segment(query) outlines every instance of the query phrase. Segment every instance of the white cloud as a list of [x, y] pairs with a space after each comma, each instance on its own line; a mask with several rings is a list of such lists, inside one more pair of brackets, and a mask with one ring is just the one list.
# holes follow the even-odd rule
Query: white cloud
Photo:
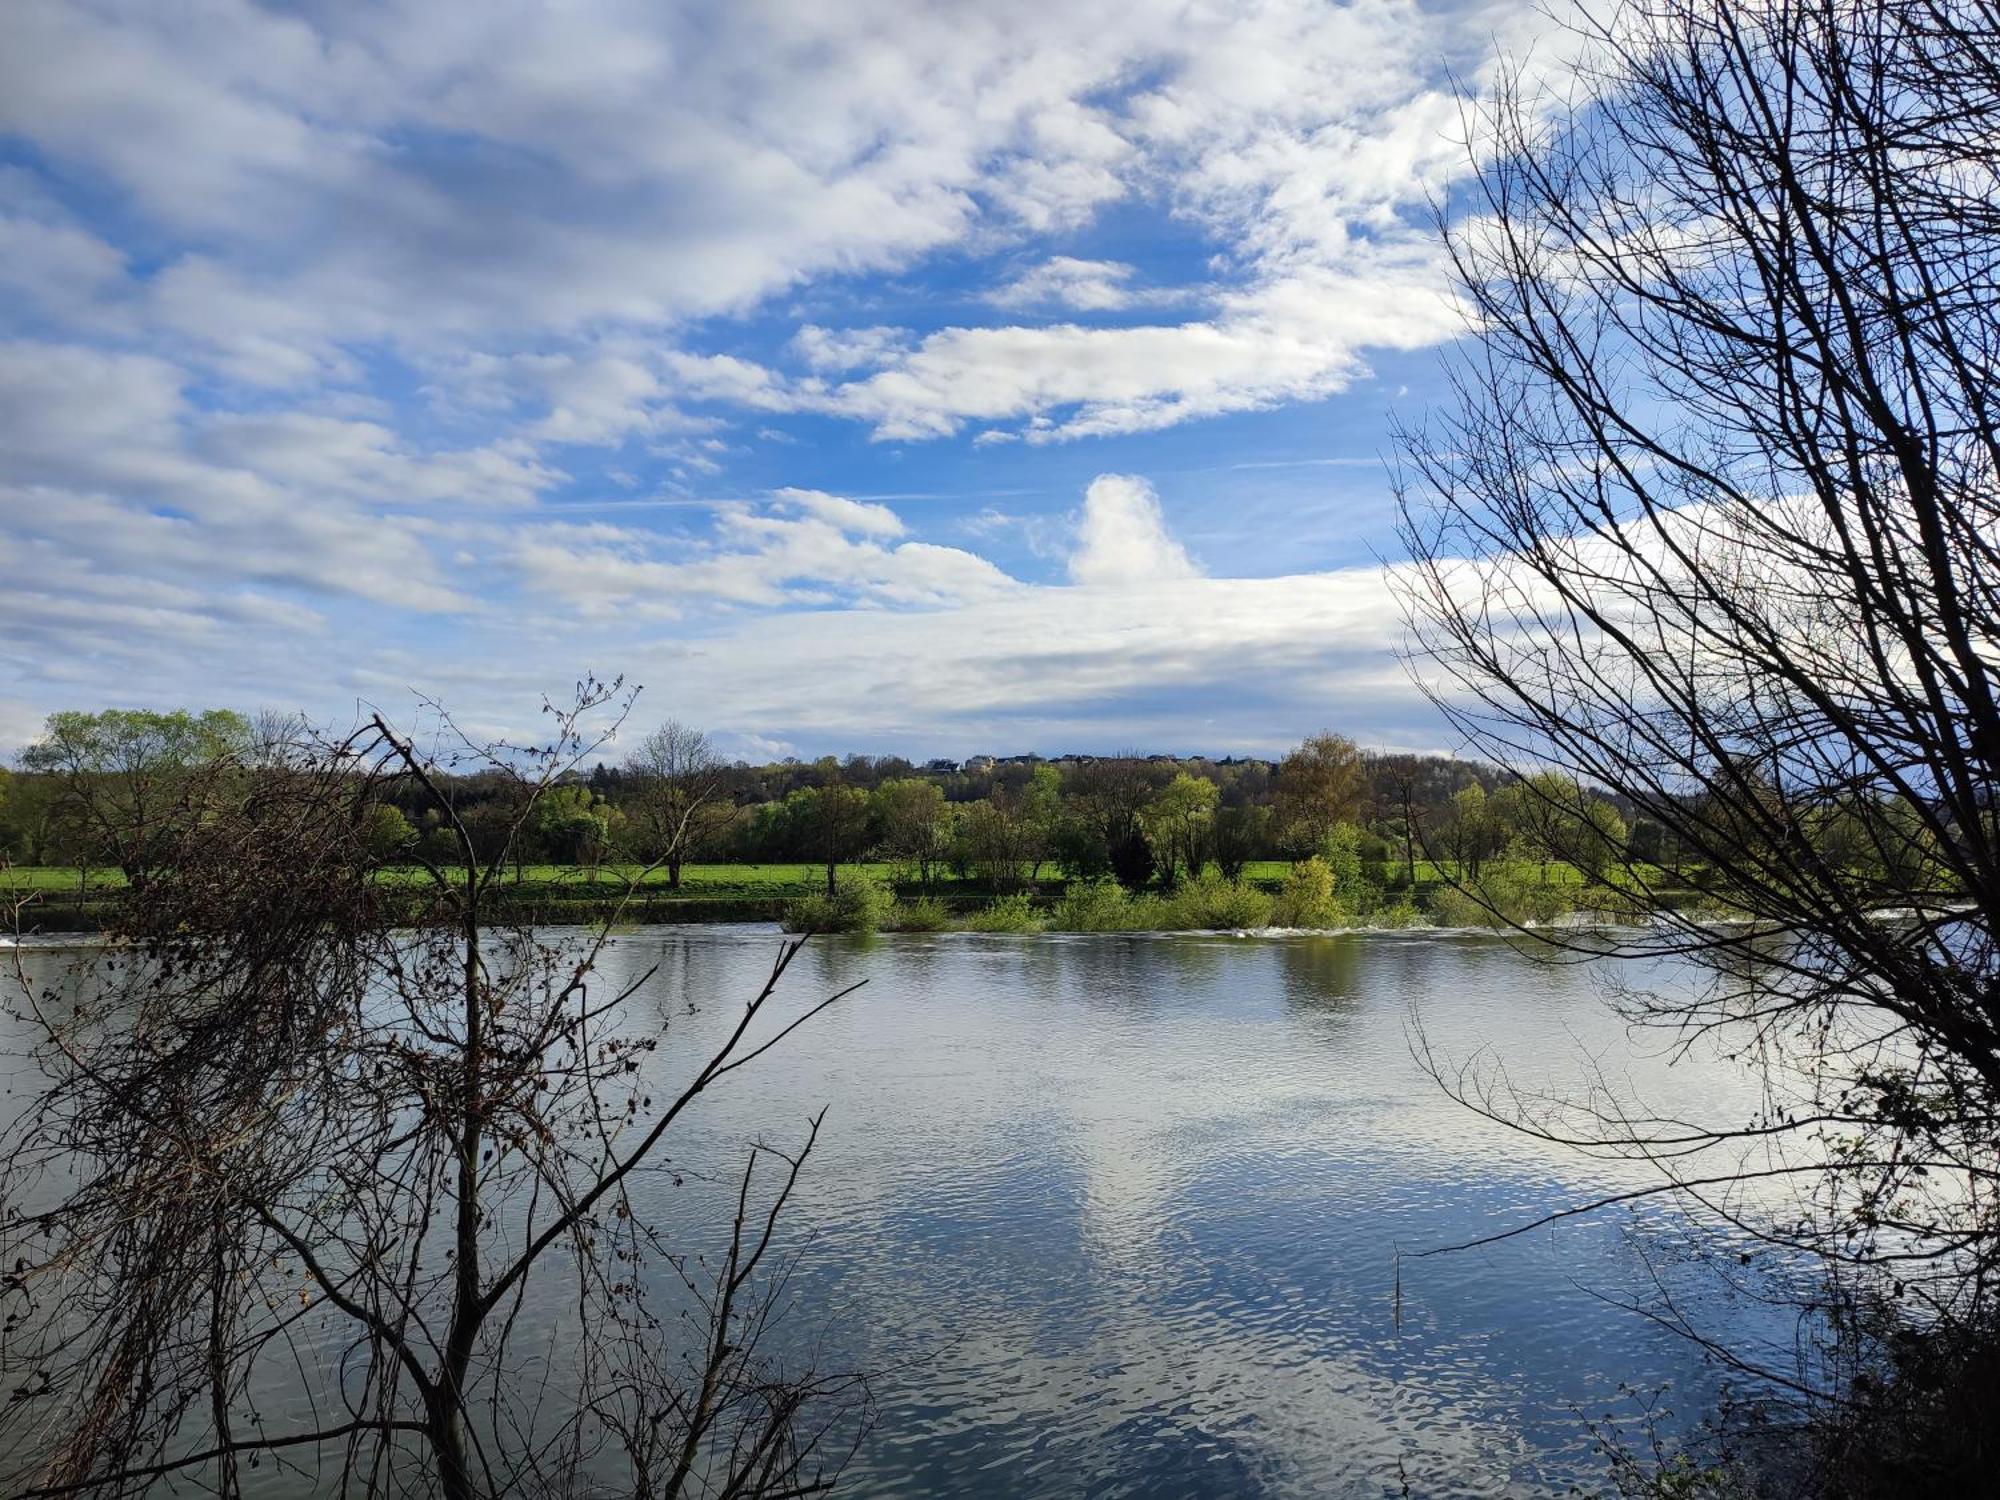
[[[517, 0], [489, 8], [403, 3], [279, 15], [245, 0], [216, 0], [187, 12], [101, 11], [57, 0], [17, 0], [0, 26], [0, 125], [113, 186], [170, 247], [143, 287], [146, 315], [233, 379], [284, 385], [365, 379], [357, 350], [409, 353], [594, 336], [608, 326], [654, 331], [713, 314], [743, 312], [819, 277], [902, 271], [939, 251], [1017, 246], [1086, 221], [1111, 202], [1163, 203], [1212, 239], [1222, 258], [1215, 285], [1170, 289], [1203, 297], [1333, 271], [1424, 232], [1422, 203], [1455, 155], [1456, 113], [1440, 65], [1475, 71], [1526, 4], [1423, 10], [1411, 0], [1274, 0], [1249, 8], [1090, 0], [998, 9], [869, 0], [841, 7], [575, 5], [555, 12]], [[1048, 255], [1008, 296], [1094, 311], [1132, 305], [1132, 277], [1120, 262]], [[893, 355], [893, 330], [808, 326], [796, 351], [814, 370], [869, 366]], [[79, 247], [72, 299], [122, 274], [116, 249]], [[1187, 417], [1273, 399], [1280, 389], [1171, 407]], [[1264, 330], [1237, 317], [1234, 336], [1254, 343]]]
[[[1417, 348], [1457, 332], [1421, 207], [1456, 155], [1444, 67], [1477, 77], [1498, 34], [1521, 41], [1531, 5], [1299, 0], [1202, 7], [1175, 0], [1038, 0], [1002, 7], [887, 0], [838, 5], [406, 0], [300, 9], [218, 0], [164, 9], [76, 0], [16, 0], [0, 8], [0, 128], [26, 144], [0, 191], [0, 661], [53, 698], [139, 684], [183, 698], [226, 675], [272, 697], [309, 673], [326, 693], [453, 681], [495, 713], [500, 695], [582, 645], [657, 663], [698, 645], [712, 610], [821, 610], [828, 629], [794, 663], [829, 674], [804, 694], [828, 713], [866, 686], [842, 639], [882, 650], [886, 675], [929, 650], [967, 654], [966, 684], [997, 684], [987, 708], [935, 683], [941, 712], [1000, 714], [1007, 689], [1070, 704], [1148, 608], [1198, 598], [1241, 626], [1267, 659], [1301, 663], [1255, 623], [1265, 592], [1200, 578], [1141, 487], [1086, 507], [1072, 590], [1025, 586], [976, 554], [919, 537], [889, 508], [806, 488], [707, 514], [687, 531], [560, 525], [551, 503], [591, 505], [617, 489], [666, 529], [703, 493], [764, 493], [779, 478], [746, 457], [797, 440], [795, 474], [828, 482], [809, 445], [829, 417], [886, 441], [963, 440], [968, 463], [1029, 464], [1025, 446], [1132, 433], [1334, 395], [1363, 376], [1372, 351]], [[727, 642], [778, 680], [783, 629], [737, 614]], [[1134, 666], [1176, 683], [1211, 681], [1219, 646], [1190, 666], [1147, 635]], [[1039, 606], [1075, 646], [1026, 647]], [[435, 615], [476, 617], [479, 631], [445, 640]], [[762, 687], [770, 712], [731, 721], [797, 728]], [[1114, 625], [1091, 594], [1135, 600]]]
[[538, 472], [503, 453], [487, 452], [417, 458], [396, 449], [382, 430], [365, 423], [302, 416], [210, 418], [188, 403], [180, 370], [158, 359], [18, 341], [0, 345], [0, 524], [11, 544], [0, 552], [0, 627], [20, 628], [33, 612], [24, 595], [63, 589], [78, 598], [163, 599], [204, 618], [227, 618], [235, 589], [279, 586], [357, 597], [412, 610], [464, 608], [469, 601], [442, 576], [420, 529], [384, 510], [429, 501], [520, 497], [540, 481]]
[[792, 351], [814, 371], [839, 371], [875, 367], [904, 352], [910, 341], [909, 330], [879, 326], [836, 330], [808, 324], [801, 327], [791, 342]]
[[789, 382], [777, 371], [728, 356], [680, 361], [691, 394], [769, 410], [830, 412], [868, 422], [879, 439], [916, 442], [953, 436], [968, 423], [1020, 423], [1018, 430], [989, 426], [974, 441], [988, 444], [1020, 437], [1034, 444], [1157, 430], [1190, 420], [1333, 396], [1366, 371], [1366, 350], [1420, 348], [1454, 336], [1463, 326], [1461, 310], [1444, 288], [1434, 247], [1415, 240], [1394, 249], [1357, 249], [1343, 270], [1303, 269], [1248, 291], [1220, 295], [1217, 316], [1179, 323], [1106, 327], [1075, 324], [944, 328], [860, 378], [831, 385], [817, 377]]
[[1031, 268], [988, 294], [988, 300], [1001, 307], [1030, 308], [1051, 304], [1082, 311], [1118, 311], [1145, 301], [1160, 301], [1163, 295], [1130, 286], [1135, 268], [1122, 262], [1081, 259], [1058, 255]]
[[1081, 585], [1127, 584], [1193, 578], [1200, 571], [1167, 529], [1156, 494], [1142, 478], [1107, 473], [1094, 480], [1088, 488], [1078, 527], [1077, 545], [1068, 562], [1070, 580]]
[[[402, 644], [374, 613], [347, 631], [279, 599], [143, 582], [84, 567], [63, 575], [60, 548], [7, 555], [20, 572], [0, 577], [0, 657], [35, 663], [35, 718], [52, 707], [216, 700], [349, 713], [356, 698], [402, 709], [418, 685], [497, 733], [532, 731], [532, 704], [587, 666], [649, 684], [645, 710], [740, 733], [744, 754], [765, 743], [804, 751], [871, 749], [952, 753], [1007, 747], [1108, 749], [1137, 740], [1188, 749], [1276, 751], [1319, 723], [1337, 721], [1368, 743], [1435, 745], [1424, 702], [1393, 657], [1399, 620], [1389, 572], [1378, 568], [1264, 579], [1200, 578], [1163, 528], [1143, 482], [1105, 475], [1086, 498], [1105, 570], [1075, 585], [1020, 584], [973, 553], [914, 540], [890, 544], [781, 501], [725, 506], [715, 537], [674, 539], [615, 526], [490, 523], [461, 534], [482, 557], [489, 548], [527, 588], [519, 607], [485, 615], [478, 630]], [[227, 655], [226, 681], [189, 678], [186, 662]]]
[[774, 492], [774, 498], [785, 504], [826, 521], [845, 530], [873, 536], [893, 537], [902, 534], [904, 527], [900, 518], [886, 505], [856, 501], [817, 490], [784, 488]]
[[919, 541], [890, 542], [904, 531], [902, 522], [890, 509], [817, 491], [778, 490], [769, 506], [718, 504], [714, 538], [693, 540], [606, 525], [533, 527], [516, 536], [511, 561], [529, 587], [584, 615], [599, 617], [628, 613], [658, 619], [680, 619], [701, 608], [824, 607], [848, 603], [944, 609], [1020, 588], [1016, 581], [973, 552]]

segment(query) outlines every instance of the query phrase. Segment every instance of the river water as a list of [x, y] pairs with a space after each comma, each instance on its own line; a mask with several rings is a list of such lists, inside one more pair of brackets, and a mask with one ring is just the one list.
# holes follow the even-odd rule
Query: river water
[[[1552, 962], [1495, 937], [1419, 932], [1314, 937], [909, 935], [813, 941], [781, 992], [792, 1014], [823, 993], [866, 982], [698, 1105], [673, 1139], [684, 1180], [649, 1178], [640, 1210], [697, 1241], [714, 1231], [722, 1195], [700, 1177], [731, 1172], [753, 1138], [795, 1144], [810, 1113], [827, 1108], [824, 1131], [786, 1225], [798, 1261], [781, 1338], [831, 1367], [873, 1370], [879, 1417], [842, 1490], [860, 1496], [1427, 1496], [1561, 1493], [1602, 1474], [1588, 1421], [1656, 1405], [1670, 1428], [1714, 1406], [1723, 1378], [1689, 1342], [1619, 1304], [1657, 1304], [1663, 1289], [1708, 1326], [1781, 1345], [1791, 1334], [1778, 1313], [1730, 1291], [1704, 1247], [1666, 1205], [1609, 1210], [1480, 1249], [1413, 1260], [1412, 1253], [1493, 1233], [1645, 1178], [1641, 1170], [1538, 1144], [1456, 1105], [1411, 1055], [1419, 1025], [1439, 1057], [1503, 1062], [1515, 1085], [1577, 1095], [1597, 1079], [1659, 1110], [1726, 1120], [1754, 1107], [1755, 1080], [1701, 1050], [1670, 1062], [1664, 1037], [1630, 1034], [1608, 1007], [1607, 983], [1668, 986], [1690, 982], [1674, 969]], [[604, 963], [611, 983], [657, 969], [634, 1001], [641, 1023], [666, 1026], [671, 1072], [713, 1040], [768, 971], [779, 937], [765, 928], [651, 928], [617, 938]]]
[[[1631, 1034], [1610, 1012], [1605, 984], [1685, 984], [1672, 969], [1554, 963], [1502, 940], [1465, 934], [1390, 933], [1326, 937], [937, 935], [815, 941], [787, 980], [794, 1003], [865, 980], [702, 1115], [697, 1158], [762, 1130], [782, 1142], [809, 1109], [829, 1108], [794, 1223], [809, 1230], [794, 1315], [825, 1340], [826, 1358], [879, 1370], [880, 1424], [850, 1476], [860, 1495], [1330, 1495], [1551, 1493], [1600, 1472], [1586, 1420], [1635, 1415], [1634, 1391], [1683, 1416], [1710, 1408], [1720, 1380], [1688, 1342], [1616, 1302], [1657, 1303], [1664, 1284], [1684, 1309], [1739, 1336], [1790, 1337], [1761, 1303], [1730, 1298], [1671, 1211], [1614, 1211], [1470, 1252], [1397, 1262], [1398, 1255], [1487, 1235], [1647, 1176], [1530, 1142], [1454, 1104], [1412, 1056], [1417, 1025], [1440, 1057], [1503, 1061], [1514, 1083], [1577, 1095], [1596, 1080], [1654, 1106], [1727, 1119], [1754, 1106], [1754, 1079], [1702, 1052], [1669, 1064], [1663, 1037]], [[617, 965], [660, 964], [656, 991], [716, 1002], [697, 1024], [717, 1025], [768, 965], [773, 938], [762, 933], [661, 931], [621, 940]]]

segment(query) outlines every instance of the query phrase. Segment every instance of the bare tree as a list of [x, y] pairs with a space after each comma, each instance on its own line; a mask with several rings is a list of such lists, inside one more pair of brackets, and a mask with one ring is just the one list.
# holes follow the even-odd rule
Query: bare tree
[[646, 735], [625, 766], [631, 777], [631, 791], [625, 800], [628, 834], [646, 859], [665, 865], [670, 889], [680, 889], [685, 861], [725, 827], [734, 814], [727, 769], [705, 734], [670, 719]]
[[[470, 760], [522, 781], [509, 842], [522, 836], [539, 796], [601, 744], [628, 702], [616, 685], [585, 681], [536, 749], [472, 746], [438, 713], [443, 755], [424, 751], [378, 716], [342, 740], [299, 745], [230, 784], [120, 915], [125, 945], [47, 990], [16, 970], [45, 1085], [0, 1141], [0, 1297], [7, 1305], [0, 1364], [16, 1397], [0, 1412], [1, 1488], [13, 1496], [126, 1495], [179, 1476], [237, 1495], [247, 1467], [314, 1464], [321, 1483], [357, 1494], [802, 1495], [830, 1484], [858, 1430], [854, 1378], [785, 1368], [764, 1338], [784, 1279], [776, 1225], [820, 1127], [810, 1119], [792, 1150], [760, 1146], [743, 1171], [718, 1258], [699, 1259], [644, 1219], [635, 1188], [666, 1170], [661, 1143], [696, 1098], [759, 1058], [838, 995], [776, 1018], [777, 992], [799, 945], [789, 943], [717, 1047], [661, 1075], [649, 1063], [672, 1033], [627, 1006], [650, 974], [609, 985], [602, 976], [605, 934], [545, 935], [488, 921], [508, 844], [480, 857], [442, 782], [445, 767]], [[378, 878], [365, 813], [389, 793], [416, 794], [454, 833], [456, 857], [424, 864], [421, 885]]]
[[[1654, 867], [1604, 846], [1607, 873], [1647, 908], [1648, 928], [1579, 947], [1699, 959], [1714, 977], [1696, 996], [1632, 995], [1638, 1020], [1721, 1037], [1770, 1063], [1770, 1107], [1756, 1119], [1697, 1122], [1638, 1119], [1597, 1100], [1547, 1113], [1458, 1079], [1481, 1107], [1546, 1134], [1660, 1161], [1669, 1180], [1761, 1236], [1816, 1252], [1830, 1266], [1893, 1267], [1885, 1290], [1936, 1317], [1983, 1318], [1996, 1232], [2000, 1104], [2000, 704], [1999, 437], [1992, 375], [2000, 349], [2000, 13], [1988, 3], [1786, 0], [1755, 6], [1640, 0], [1579, 34], [1579, 86], [1563, 100], [1519, 73], [1469, 121], [1480, 165], [1467, 210], [1447, 230], [1470, 330], [1448, 410], [1404, 435], [1411, 471], [1403, 498], [1417, 669], [1479, 751], [1525, 776], [1545, 767], [1611, 793], [1673, 840], [1706, 898], [1688, 911]], [[1743, 1191], [1751, 1181], [1799, 1183], [1809, 1213], [1754, 1212]]]

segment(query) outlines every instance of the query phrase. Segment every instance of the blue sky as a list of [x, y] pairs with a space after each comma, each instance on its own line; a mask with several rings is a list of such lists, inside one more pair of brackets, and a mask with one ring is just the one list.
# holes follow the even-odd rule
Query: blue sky
[[13, 0], [0, 20], [0, 747], [20, 744], [51, 708], [229, 702], [345, 719], [362, 703], [406, 713], [415, 689], [447, 700], [476, 732], [518, 732], [584, 668], [645, 684], [640, 718], [682, 717], [742, 755], [1095, 748], [1273, 751], [1326, 724], [1378, 745], [1449, 745], [1396, 659], [1389, 414], [1420, 415], [1459, 324], [1428, 217], [1465, 162], [1452, 79], [1476, 90], [1500, 57], [1533, 53], [1540, 23], [1528, 4], [1311, 3], [803, 4], [109, 3]]

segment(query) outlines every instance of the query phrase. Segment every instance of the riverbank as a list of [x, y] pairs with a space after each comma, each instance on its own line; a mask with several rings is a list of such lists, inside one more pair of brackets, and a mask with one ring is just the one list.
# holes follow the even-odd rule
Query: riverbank
[[[678, 889], [669, 885], [664, 871], [621, 867], [524, 866], [506, 871], [491, 889], [491, 921], [543, 925], [677, 926], [728, 923], [780, 923], [796, 930], [1025, 931], [1352, 930], [1434, 925], [1454, 928], [1493, 925], [1495, 920], [1430, 862], [1418, 861], [1414, 884], [1400, 867], [1387, 882], [1352, 882], [1342, 890], [1321, 871], [1281, 861], [1257, 861], [1231, 881], [1212, 870], [1169, 891], [1128, 892], [1110, 882], [1047, 878], [1008, 892], [974, 879], [906, 880], [893, 865], [878, 862], [842, 867], [835, 897], [827, 898], [822, 867], [794, 864], [688, 866]], [[22, 932], [86, 933], [112, 926], [125, 884], [117, 871], [19, 867], [0, 871], [0, 904], [16, 913], [11, 925]], [[1610, 893], [1590, 890], [1572, 869], [1497, 865], [1481, 876], [1503, 911], [1515, 921], [1549, 921], [1605, 904]], [[385, 886], [408, 888], [412, 915], [417, 914], [423, 870], [402, 866], [381, 872]]]

